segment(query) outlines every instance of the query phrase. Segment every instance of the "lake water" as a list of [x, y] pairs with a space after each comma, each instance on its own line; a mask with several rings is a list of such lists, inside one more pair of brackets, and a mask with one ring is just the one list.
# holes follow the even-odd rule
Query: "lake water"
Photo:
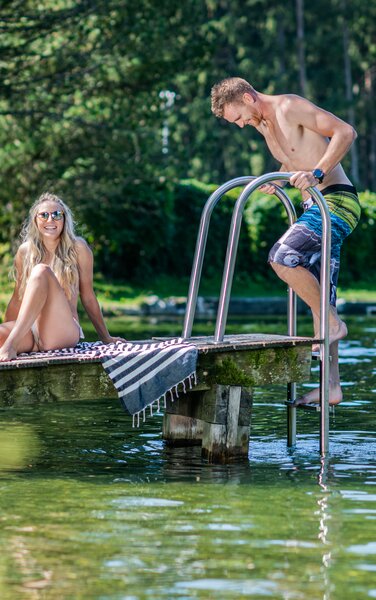
[[[349, 319], [350, 336], [340, 346], [340, 361], [346, 399], [330, 418], [330, 455], [324, 464], [319, 461], [319, 414], [301, 410], [298, 414], [298, 439], [296, 449], [286, 448], [286, 412], [284, 387], [261, 388], [256, 392], [248, 463], [236, 465], [209, 465], [201, 459], [199, 448], [167, 449], [161, 438], [161, 416], [150, 417], [142, 428], [136, 430], [115, 400], [0, 408], [0, 600], [29, 599], [136, 600], [270, 598], [289, 600], [358, 600], [376, 597], [376, 419], [375, 408], [376, 374], [375, 316]], [[234, 329], [278, 332], [271, 323], [236, 324]], [[140, 325], [144, 337], [154, 331], [157, 324], [146, 321]], [[114, 321], [112, 329], [127, 329], [127, 324]], [[168, 325], [168, 334], [179, 334], [179, 327]]]

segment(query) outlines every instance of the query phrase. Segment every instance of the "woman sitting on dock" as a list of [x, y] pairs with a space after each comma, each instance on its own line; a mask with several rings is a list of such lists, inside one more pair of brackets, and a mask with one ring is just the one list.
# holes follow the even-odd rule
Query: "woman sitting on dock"
[[85, 240], [75, 235], [72, 214], [69, 208], [58, 196], [44, 192], [31, 208], [22, 233], [23, 242], [17, 252], [14, 263], [15, 271], [15, 286], [13, 294], [6, 310], [4, 323], [0, 325], [0, 361], [7, 361], [16, 358], [17, 353], [52, 350], [75, 346], [83, 335], [78, 319], [77, 307], [78, 295], [102, 342], [109, 343], [126, 340], [110, 335], [105, 324], [93, 287], [93, 255]]

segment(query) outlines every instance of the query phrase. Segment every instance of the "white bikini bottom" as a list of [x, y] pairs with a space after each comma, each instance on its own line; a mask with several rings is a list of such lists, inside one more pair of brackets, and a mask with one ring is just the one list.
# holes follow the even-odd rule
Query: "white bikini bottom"
[[[38, 327], [36, 322], [34, 322], [31, 327], [31, 331], [34, 339], [34, 342], [38, 350], [43, 351], [43, 349], [41, 345], [39, 334]], [[82, 328], [79, 323], [78, 320], [73, 317], [72, 317], [74, 322], [77, 326], [79, 330], [79, 336], [81, 340], [85, 337]]]

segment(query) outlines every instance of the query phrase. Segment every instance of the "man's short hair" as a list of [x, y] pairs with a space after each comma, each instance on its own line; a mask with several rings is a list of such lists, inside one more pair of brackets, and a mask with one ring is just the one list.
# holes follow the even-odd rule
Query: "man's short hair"
[[214, 85], [211, 91], [211, 109], [215, 116], [219, 117], [223, 117], [225, 106], [228, 104], [242, 101], [242, 97], [244, 93], [248, 93], [254, 96], [255, 92], [254, 88], [244, 79], [237, 77], [230, 77], [232, 78], [227, 78]]

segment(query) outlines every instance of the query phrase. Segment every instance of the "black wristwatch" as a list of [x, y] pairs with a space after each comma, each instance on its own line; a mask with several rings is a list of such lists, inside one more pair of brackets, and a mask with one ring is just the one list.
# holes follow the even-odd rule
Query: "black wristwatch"
[[317, 179], [320, 184], [321, 184], [325, 176], [325, 173], [320, 169], [317, 168], [312, 171], [313, 176]]

